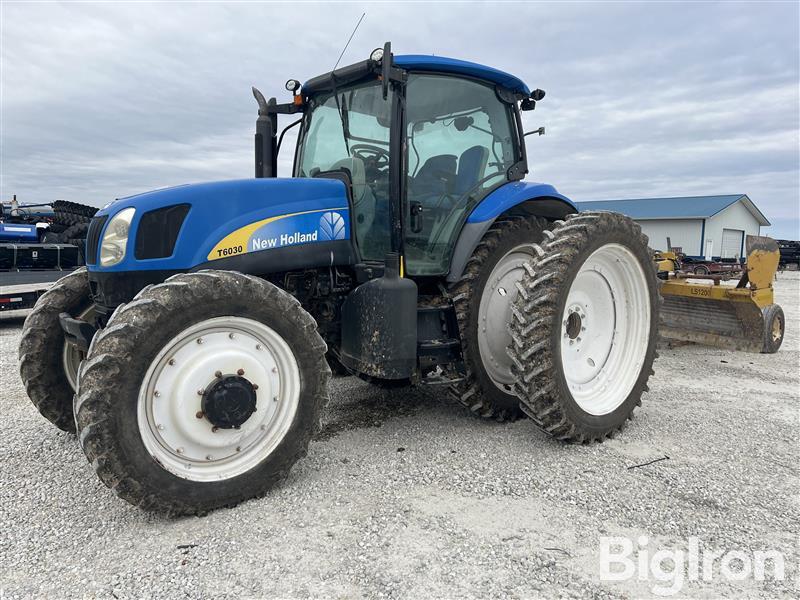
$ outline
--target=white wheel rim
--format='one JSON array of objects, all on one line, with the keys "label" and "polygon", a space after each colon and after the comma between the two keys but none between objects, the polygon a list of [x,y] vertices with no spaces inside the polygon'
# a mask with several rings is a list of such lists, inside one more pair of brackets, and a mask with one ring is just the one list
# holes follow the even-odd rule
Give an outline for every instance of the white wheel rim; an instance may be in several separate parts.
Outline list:
[{"label": "white wheel rim", "polygon": [[624,245],[608,244],[594,251],[580,268],[570,288],[562,318],[561,355],[566,381],[573,398],[584,412],[597,416],[609,414],[618,408],[630,394],[640,374],[645,359],[650,333],[651,310],[646,276],[636,257]]},{"label": "white wheel rim", "polygon": [[[62,363],[65,375],[70,386],[74,392],[77,392],[77,376],[80,364],[85,358],[86,353],[81,351],[75,344],[68,342],[65,338],[62,353]],[[94,304],[79,314],[76,318],[83,320],[91,319],[94,315]]]},{"label": "white wheel rim", "polygon": [[[196,324],[184,330],[167,343],[149,367],[141,386],[138,401],[138,425],[141,438],[147,450],[164,469],[184,479],[207,482],[232,478],[253,469],[272,453],[287,434],[297,411],[301,389],[299,368],[291,348],[277,332],[262,323],[249,319],[233,316],[213,318]],[[236,374],[240,372],[256,389],[256,411],[237,429],[216,428],[201,414],[202,392],[217,379],[216,373]]]},{"label": "white wheel rim", "polygon": [[524,272],[524,264],[531,259],[534,254],[531,245],[521,245],[511,250],[499,260],[491,272],[481,295],[478,317],[478,345],[482,365],[494,385],[505,393],[511,393],[514,380],[511,370],[511,359],[507,351],[512,339],[506,325],[511,321],[511,307],[518,294],[516,283],[522,279]]}]

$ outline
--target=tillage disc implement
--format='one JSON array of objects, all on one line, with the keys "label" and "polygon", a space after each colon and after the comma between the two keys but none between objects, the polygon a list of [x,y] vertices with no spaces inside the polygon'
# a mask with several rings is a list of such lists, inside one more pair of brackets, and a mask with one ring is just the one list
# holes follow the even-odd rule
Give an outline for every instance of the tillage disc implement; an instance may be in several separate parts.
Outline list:
[{"label": "tillage disc implement", "polygon": [[544,242],[533,245],[535,256],[525,266],[525,273],[517,286],[518,294],[513,306],[510,327],[512,343],[509,349],[517,394],[522,408],[540,428],[560,439],[581,442],[604,439],[621,428],[641,402],[656,354],[656,335],[660,302],[655,271],[646,238],[632,220],[616,213],[583,213],[566,218],[544,233]]}]

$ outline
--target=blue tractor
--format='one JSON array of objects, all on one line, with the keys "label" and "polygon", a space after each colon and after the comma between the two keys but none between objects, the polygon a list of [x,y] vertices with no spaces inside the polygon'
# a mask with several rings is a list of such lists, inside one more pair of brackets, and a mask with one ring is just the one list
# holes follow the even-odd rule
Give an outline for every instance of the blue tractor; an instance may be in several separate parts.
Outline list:
[{"label": "blue tractor", "polygon": [[[503,421],[525,416],[552,437],[573,442],[601,441],[621,429],[640,401],[654,361],[659,299],[652,256],[637,224],[616,213],[582,213],[551,185],[523,181],[528,169],[521,115],[545,96],[513,75],[482,65],[441,57],[393,54],[388,43],[365,60],[301,83],[286,82],[293,99],[283,104],[253,91],[259,106],[255,140],[255,179],[178,186],[115,200],[93,216],[86,240],[86,268],[67,276],[42,297],[26,321],[20,348],[21,373],[29,395],[41,413],[60,428],[78,433],[81,446],[102,481],[124,499],[143,508],[175,514],[197,514],[264,494],[304,455],[327,400],[331,366],[381,386],[440,385],[478,416]],[[278,156],[286,128],[300,126],[291,178],[277,178]],[[298,116],[279,134],[278,115]]]}]

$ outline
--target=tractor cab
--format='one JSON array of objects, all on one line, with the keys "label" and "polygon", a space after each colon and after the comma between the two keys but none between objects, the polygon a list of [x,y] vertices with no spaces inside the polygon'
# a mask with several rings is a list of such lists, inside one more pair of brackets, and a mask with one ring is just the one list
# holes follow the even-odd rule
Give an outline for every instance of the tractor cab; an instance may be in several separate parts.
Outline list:
[{"label": "tractor cab", "polygon": [[405,272],[413,276],[436,276],[448,273],[452,254],[465,220],[478,203],[499,186],[522,179],[528,171],[519,110],[532,109],[545,93],[538,89],[533,95],[520,79],[492,68],[470,62],[431,56],[393,56],[389,44],[375,51],[368,60],[313,78],[301,87],[292,79],[286,85],[296,95],[290,104],[260,101],[262,116],[270,120],[268,129],[256,135],[256,177],[275,176],[277,147],[268,132],[277,132],[277,114],[303,112],[294,163],[294,178],[337,178],[345,182],[351,200],[354,241],[362,261],[382,261],[389,251],[403,255]]}]

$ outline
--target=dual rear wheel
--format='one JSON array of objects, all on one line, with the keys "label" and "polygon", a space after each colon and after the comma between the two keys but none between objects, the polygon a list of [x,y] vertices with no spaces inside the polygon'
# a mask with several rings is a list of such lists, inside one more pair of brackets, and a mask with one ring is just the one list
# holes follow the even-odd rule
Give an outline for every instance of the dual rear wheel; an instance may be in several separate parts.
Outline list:
[{"label": "dual rear wheel", "polygon": [[551,224],[538,219],[518,217],[499,222],[487,234],[468,265],[466,278],[456,286],[454,300],[459,317],[468,378],[453,391],[475,413],[492,418],[514,418],[520,410],[550,435],[569,441],[601,440],[623,427],[640,401],[655,360],[659,301],[657,280],[646,238],[631,219],[615,213],[582,213]]}]

